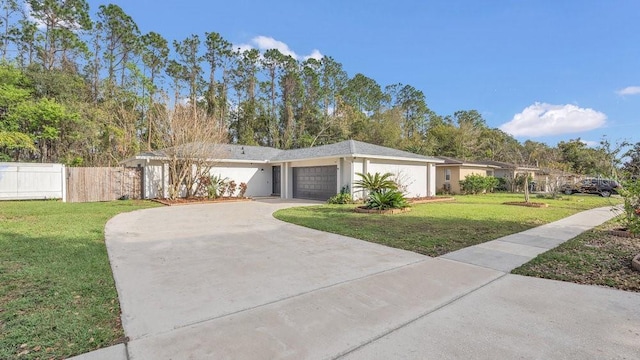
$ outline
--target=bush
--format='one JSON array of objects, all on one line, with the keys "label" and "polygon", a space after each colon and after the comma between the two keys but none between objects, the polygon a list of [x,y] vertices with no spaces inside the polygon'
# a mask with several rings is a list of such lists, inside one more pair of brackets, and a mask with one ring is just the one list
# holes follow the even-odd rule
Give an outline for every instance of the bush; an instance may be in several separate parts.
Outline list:
[{"label": "bush", "polygon": [[635,235],[640,235],[640,180],[635,179],[625,182],[623,188],[619,190],[620,195],[624,198],[623,214],[621,221],[624,227],[626,227],[628,231]]},{"label": "bush", "polygon": [[239,192],[238,197],[243,198],[245,197],[245,193],[246,193],[248,187],[246,183],[242,182],[241,182],[239,186]]},{"label": "bush", "polygon": [[492,192],[500,183],[498,179],[492,176],[484,176],[476,174],[467,175],[465,179],[460,181],[460,184],[463,192],[467,194],[478,194],[484,192]]},{"label": "bush", "polygon": [[226,182],[228,178],[224,178],[220,175],[215,175],[209,177],[204,183],[206,184],[207,194],[208,198],[213,199],[223,195],[226,190]]},{"label": "bush", "polygon": [[230,180],[226,185],[227,185],[226,190],[228,194],[229,197],[231,197],[234,195],[237,186],[234,180]]},{"label": "bush", "polygon": [[401,192],[397,190],[389,190],[382,192],[373,192],[370,194],[366,204],[366,207],[370,209],[384,210],[391,209],[400,209],[405,208],[409,206],[408,202]]},{"label": "bush", "polygon": [[354,202],[352,197],[351,194],[347,193],[339,193],[330,198],[327,202],[330,204],[353,204]]}]

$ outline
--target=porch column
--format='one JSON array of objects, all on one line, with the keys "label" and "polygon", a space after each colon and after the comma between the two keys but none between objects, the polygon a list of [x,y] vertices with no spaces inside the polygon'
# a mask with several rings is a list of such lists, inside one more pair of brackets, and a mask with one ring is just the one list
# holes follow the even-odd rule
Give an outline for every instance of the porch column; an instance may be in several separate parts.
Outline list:
[{"label": "porch column", "polygon": [[431,163],[427,163],[427,183],[426,196],[435,196],[436,194],[436,173],[435,164]]},{"label": "porch column", "polygon": [[343,171],[345,164],[345,159],[343,158],[339,158],[337,165],[336,187],[336,193],[340,193],[342,187],[343,177],[344,179]]},{"label": "porch column", "polygon": [[289,162],[284,162],[286,163],[282,163],[281,170],[281,198],[286,199],[290,198],[289,195]]}]

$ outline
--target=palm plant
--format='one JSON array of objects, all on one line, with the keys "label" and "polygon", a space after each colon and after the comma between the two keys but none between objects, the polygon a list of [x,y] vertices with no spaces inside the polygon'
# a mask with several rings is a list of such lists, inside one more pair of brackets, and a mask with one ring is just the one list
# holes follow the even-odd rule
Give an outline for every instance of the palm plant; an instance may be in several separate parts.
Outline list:
[{"label": "palm plant", "polygon": [[388,191],[377,193],[375,192],[371,193],[367,202],[367,208],[372,209],[382,210],[393,209],[400,209],[408,207],[409,205],[407,201],[401,192],[397,190],[388,190]]},{"label": "palm plant", "polygon": [[354,187],[357,188],[362,189],[370,193],[380,193],[384,192],[388,190],[397,190],[397,184],[392,180],[393,174],[389,173],[381,174],[376,172],[375,174],[365,173],[367,174],[360,173],[356,173],[361,179],[354,182]]},{"label": "palm plant", "polygon": [[354,183],[354,187],[362,189],[369,193],[366,205],[367,208],[381,210],[405,208],[409,206],[407,201],[402,192],[398,190],[398,186],[394,180],[392,180],[393,174],[389,173],[381,174],[380,173],[370,174],[356,173],[361,179]]}]

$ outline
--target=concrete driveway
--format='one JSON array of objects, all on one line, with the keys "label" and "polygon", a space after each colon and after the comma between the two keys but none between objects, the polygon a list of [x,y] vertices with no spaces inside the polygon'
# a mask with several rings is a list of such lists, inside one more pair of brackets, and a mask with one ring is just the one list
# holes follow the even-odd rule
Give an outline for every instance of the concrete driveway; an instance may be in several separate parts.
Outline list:
[{"label": "concrete driveway", "polygon": [[106,225],[106,241],[122,308],[123,327],[130,340],[127,349],[130,359],[313,359],[346,358],[361,359],[554,358],[636,358],[640,350],[640,294],[509,275],[501,271],[442,258],[432,258],[354,239],[304,228],[278,221],[270,214],[280,208],[309,203],[265,200],[251,202],[157,208],[118,215]]}]

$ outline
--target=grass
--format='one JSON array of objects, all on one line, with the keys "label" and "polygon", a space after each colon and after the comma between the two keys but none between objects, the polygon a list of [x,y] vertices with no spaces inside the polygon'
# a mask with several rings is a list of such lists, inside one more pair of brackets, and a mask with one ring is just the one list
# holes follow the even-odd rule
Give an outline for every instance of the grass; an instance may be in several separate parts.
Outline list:
[{"label": "grass", "polygon": [[510,201],[524,201],[521,194],[496,194],[461,196],[455,196],[457,201],[420,204],[414,205],[410,212],[394,215],[359,214],[353,211],[354,205],[325,205],[291,208],[277,211],[274,216],[281,220],[315,229],[348,236],[432,256],[439,256],[469,246],[481,243],[557,220],[587,209],[618,204],[621,200],[617,198],[603,198],[596,196],[571,195],[558,200],[531,198],[531,201],[549,203],[549,208],[534,208],[501,204]]},{"label": "grass", "polygon": [[640,292],[640,273],[632,269],[631,262],[634,256],[640,253],[640,239],[615,236],[608,233],[607,230],[620,225],[612,220],[592,230],[586,232],[564,243],[558,247],[542,254],[518,268],[514,269],[512,273],[517,274],[584,284],[605,286],[624,290]]},{"label": "grass", "polygon": [[104,242],[104,227],[108,219],[119,213],[145,208],[159,206],[155,203],[135,201],[72,204],[53,201],[24,201],[20,202],[0,202],[0,359],[58,359],[86,352],[122,341],[124,335],[120,322],[120,312],[118,300]]}]

